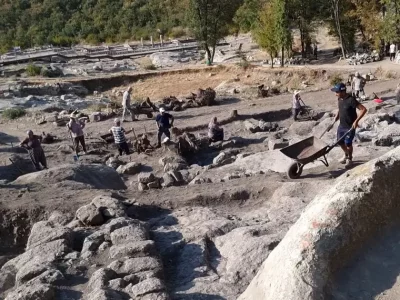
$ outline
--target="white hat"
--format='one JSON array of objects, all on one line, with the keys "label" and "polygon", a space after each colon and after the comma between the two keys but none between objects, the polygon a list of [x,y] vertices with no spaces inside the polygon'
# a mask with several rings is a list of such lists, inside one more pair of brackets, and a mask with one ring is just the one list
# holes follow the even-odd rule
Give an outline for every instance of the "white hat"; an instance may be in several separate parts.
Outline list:
[{"label": "white hat", "polygon": [[294,95],[296,95],[300,94],[300,91],[299,90],[295,90],[294,93]]},{"label": "white hat", "polygon": [[114,123],[120,123],[120,119],[116,118],[114,119]]},{"label": "white hat", "polygon": [[74,111],[72,114],[71,112],[70,118],[73,118],[74,119],[78,117],[76,115]]},{"label": "white hat", "polygon": [[361,74],[359,72],[355,72],[355,76],[359,76]]},{"label": "white hat", "polygon": [[161,107],[159,110],[160,113],[164,113],[165,112],[165,108]]}]

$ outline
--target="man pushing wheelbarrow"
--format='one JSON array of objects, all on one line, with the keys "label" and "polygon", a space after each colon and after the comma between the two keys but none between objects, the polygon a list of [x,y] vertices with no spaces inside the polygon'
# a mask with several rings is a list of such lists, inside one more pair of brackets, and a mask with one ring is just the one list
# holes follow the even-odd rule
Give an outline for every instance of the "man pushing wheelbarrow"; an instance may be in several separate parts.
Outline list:
[{"label": "man pushing wheelbarrow", "polygon": [[[344,153],[343,157],[339,162],[346,165],[344,166],[349,169],[352,165],[353,159],[353,148],[352,144],[355,136],[355,131],[358,126],[359,121],[363,118],[367,111],[368,110],[351,95],[347,93],[345,84],[340,83],[330,90],[335,92],[338,99],[338,106],[339,110],[333,122],[322,135],[331,130],[336,122],[340,121],[337,132],[337,142],[332,145],[326,145],[320,138],[312,137],[285,148],[281,150],[282,153],[294,160],[288,171],[289,178],[294,179],[299,178],[305,165],[319,159],[324,165],[329,166],[326,156],[336,145],[340,145]],[[357,110],[360,110],[360,115],[357,114]]]}]

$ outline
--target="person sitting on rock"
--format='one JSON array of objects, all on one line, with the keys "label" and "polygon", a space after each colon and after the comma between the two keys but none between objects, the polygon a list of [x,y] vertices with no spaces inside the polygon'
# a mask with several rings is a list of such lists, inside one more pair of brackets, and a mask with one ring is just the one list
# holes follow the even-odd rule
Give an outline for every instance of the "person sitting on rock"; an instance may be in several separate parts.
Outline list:
[{"label": "person sitting on rock", "polygon": [[127,131],[122,127],[121,126],[121,122],[118,118],[114,120],[114,126],[110,130],[109,132],[113,134],[114,140],[118,150],[121,157],[124,151],[126,155],[131,155],[130,150],[126,140],[125,134],[127,134],[132,131]]},{"label": "person sitting on rock", "polygon": [[86,155],[87,153],[84,134],[83,130],[85,127],[85,123],[82,119],[78,120],[77,121],[77,117],[75,113],[70,114],[70,120],[68,124],[67,123],[67,127],[71,134],[74,142],[75,150],[77,157],[79,153],[79,144],[81,144],[83,150]]},{"label": "person sitting on rock", "polygon": [[158,127],[158,142],[157,147],[160,148],[161,146],[161,139],[163,134],[170,139],[171,137],[170,131],[169,129],[174,126],[173,125],[174,121],[174,117],[170,114],[165,112],[165,108],[161,108],[159,109],[160,113],[156,118],[156,122]]},{"label": "person sitting on rock", "polygon": [[46,168],[47,170],[47,163],[45,155],[42,146],[41,147],[42,136],[34,135],[32,129],[27,132],[28,137],[21,142],[19,146],[23,147],[28,150],[28,151],[30,158],[36,169],[36,170],[40,171],[41,170],[40,165],[41,164],[45,170]]},{"label": "person sitting on rock", "polygon": [[223,141],[224,137],[224,132],[223,128],[220,128],[217,119],[217,117],[213,117],[210,122],[208,127],[209,131],[208,130],[208,135],[210,142],[214,142]]},{"label": "person sitting on rock", "polygon": [[292,108],[294,121],[296,121],[298,120],[298,116],[301,112],[302,111],[302,107],[301,102],[302,100],[300,96],[300,91],[296,91],[298,90],[294,91],[292,103]]}]

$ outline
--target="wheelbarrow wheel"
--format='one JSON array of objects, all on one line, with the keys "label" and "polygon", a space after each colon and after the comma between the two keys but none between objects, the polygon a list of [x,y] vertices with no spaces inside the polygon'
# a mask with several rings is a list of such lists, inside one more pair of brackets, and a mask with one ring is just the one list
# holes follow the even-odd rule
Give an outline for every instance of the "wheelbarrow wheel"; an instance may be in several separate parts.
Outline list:
[{"label": "wheelbarrow wheel", "polygon": [[297,163],[292,163],[288,169],[287,174],[290,179],[296,179],[300,178],[301,175],[303,170],[303,166],[301,166]]}]

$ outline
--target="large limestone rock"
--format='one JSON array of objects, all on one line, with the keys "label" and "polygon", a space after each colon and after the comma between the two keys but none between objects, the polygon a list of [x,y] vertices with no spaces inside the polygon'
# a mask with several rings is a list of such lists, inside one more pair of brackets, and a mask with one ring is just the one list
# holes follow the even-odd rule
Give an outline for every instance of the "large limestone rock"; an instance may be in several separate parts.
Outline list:
[{"label": "large limestone rock", "polygon": [[96,207],[99,208],[105,218],[117,218],[126,216],[125,207],[122,203],[122,202],[114,198],[106,196],[98,196],[93,199],[91,203]]},{"label": "large limestone rock", "polygon": [[146,280],[145,280],[133,286],[130,294],[135,298],[151,293],[159,292],[164,290],[164,286],[161,280],[157,278],[151,278]]},{"label": "large limestone rock", "polygon": [[141,257],[137,258],[133,258],[121,260],[117,260],[112,263],[107,267],[120,275],[128,275],[137,273],[145,271],[154,271],[158,272],[161,271],[162,267],[160,263],[156,258],[150,257]]},{"label": "large limestone rock", "polygon": [[306,137],[306,136],[310,136],[312,135],[311,133],[313,129],[318,123],[315,121],[306,121],[304,122],[295,122],[290,126],[289,131],[290,133]]},{"label": "large limestone rock", "polygon": [[127,163],[129,164],[119,166],[116,171],[120,174],[123,175],[134,175],[140,173],[142,166],[140,163],[134,162]]},{"label": "large limestone rock", "polygon": [[396,146],[400,145],[400,125],[396,124],[392,124],[383,129],[378,135],[377,137],[374,141],[375,145],[380,146],[390,146],[394,145]]},{"label": "large limestone rock", "polygon": [[356,252],[384,227],[398,219],[400,208],[398,204],[398,196],[400,192],[398,181],[400,174],[400,149],[396,149],[381,157],[366,164],[358,167],[338,178],[334,186],[325,193],[317,196],[281,242],[269,256],[245,292],[240,296],[238,300],[269,299],[279,300],[296,299],[330,299],[329,284],[335,271],[343,267]]},{"label": "large limestone rock", "polygon": [[271,230],[267,224],[262,226],[254,226],[238,228],[233,230],[227,234],[217,238],[215,243],[216,247],[223,258],[222,262],[217,266],[218,274],[224,274],[224,280],[233,284],[240,285],[243,287],[247,286],[258,270],[263,261],[267,258],[270,253],[278,244],[282,238],[282,236],[275,234],[270,234]]},{"label": "large limestone rock", "polygon": [[33,225],[30,236],[29,236],[27,244],[27,249],[29,249],[49,242],[61,239],[65,240],[68,246],[72,247],[72,231],[70,228],[59,226],[54,226],[53,223],[46,221],[41,221],[43,222],[38,222]]},{"label": "large limestone rock", "polygon": [[38,264],[42,263],[53,262],[62,257],[67,253],[71,252],[71,248],[69,247],[67,242],[63,239],[59,239],[54,241],[53,241],[30,248],[27,251],[4,264],[1,270],[5,270],[9,268],[12,268],[16,270],[19,270],[29,262],[35,259]]},{"label": "large limestone rock", "polygon": [[143,225],[139,223],[140,224],[131,225],[118,229],[111,233],[111,240],[114,245],[118,245],[123,244],[130,242],[142,241],[147,239],[147,232]]},{"label": "large limestone rock", "polygon": [[47,284],[32,284],[27,285],[24,285],[18,288],[7,296],[5,300],[41,300],[54,300],[56,295],[56,291],[55,287],[52,286]]},{"label": "large limestone rock", "polygon": [[94,205],[90,203],[90,204],[80,207],[76,212],[76,218],[84,224],[90,226],[95,226],[102,225],[104,221],[104,220],[103,216],[99,208]]},{"label": "large limestone rock", "polygon": [[30,184],[34,183],[39,184],[54,184],[65,181],[71,181],[85,184],[97,189],[111,189],[116,190],[127,189],[124,183],[117,172],[111,168],[103,165],[87,165],[67,164],[41,171],[21,176],[13,183],[18,184]]}]

